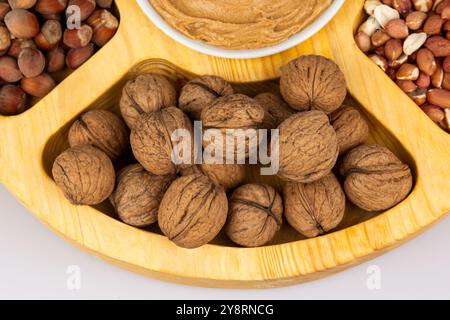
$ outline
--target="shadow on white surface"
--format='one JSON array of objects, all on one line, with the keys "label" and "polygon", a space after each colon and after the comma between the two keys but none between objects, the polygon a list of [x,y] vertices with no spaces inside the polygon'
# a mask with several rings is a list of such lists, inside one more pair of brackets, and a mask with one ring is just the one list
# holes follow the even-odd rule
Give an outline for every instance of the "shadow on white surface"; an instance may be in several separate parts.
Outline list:
[{"label": "shadow on white surface", "polygon": [[402,246],[374,260],[338,274],[318,281],[284,288],[265,290],[237,290],[209,289],[176,285],[147,278],[110,265],[75,248],[53,233],[22,207],[4,187],[0,184],[0,255],[0,299],[450,299],[450,251],[448,245],[450,238],[450,216],[446,218],[422,235]]}]

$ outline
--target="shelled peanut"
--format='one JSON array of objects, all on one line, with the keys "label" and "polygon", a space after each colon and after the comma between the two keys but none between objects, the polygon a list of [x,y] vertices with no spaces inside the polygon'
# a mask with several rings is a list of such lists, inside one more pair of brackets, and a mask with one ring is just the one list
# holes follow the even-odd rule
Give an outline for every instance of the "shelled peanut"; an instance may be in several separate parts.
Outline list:
[{"label": "shelled peanut", "polygon": [[59,78],[58,73],[67,69],[77,69],[93,55],[97,49],[105,45],[114,35],[118,28],[119,22],[112,12],[113,0],[0,0],[0,115],[14,115],[22,113],[30,107],[31,98],[42,98],[54,88]]},{"label": "shelled peanut", "polygon": [[366,0],[364,8],[369,18],[359,27],[355,40],[359,48],[369,56],[371,60],[379,66],[411,99],[415,101],[428,116],[446,130],[450,132],[450,0]]}]

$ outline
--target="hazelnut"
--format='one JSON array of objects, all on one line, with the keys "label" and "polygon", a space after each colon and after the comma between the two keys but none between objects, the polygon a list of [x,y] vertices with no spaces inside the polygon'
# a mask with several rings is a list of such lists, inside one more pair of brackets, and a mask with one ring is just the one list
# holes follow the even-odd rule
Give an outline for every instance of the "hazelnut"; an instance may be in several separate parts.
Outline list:
[{"label": "hazelnut", "polygon": [[38,0],[34,8],[39,13],[45,15],[49,15],[58,13],[62,12],[66,9],[68,1],[69,0]]},{"label": "hazelnut", "polygon": [[128,166],[120,171],[117,176],[116,187],[110,198],[110,200],[116,211],[120,219],[127,224],[138,227],[145,227],[158,221],[158,209],[163,196],[167,189],[175,178],[174,176],[157,176],[152,174],[147,171],[139,164],[134,164]]},{"label": "hazelnut", "polygon": [[0,115],[16,115],[22,113],[26,108],[27,98],[25,92],[19,87],[12,85],[5,85],[0,88]]},{"label": "hazelnut", "polygon": [[295,113],[297,112],[288,106],[282,99],[279,95],[269,92],[265,92],[267,93],[262,93],[254,97],[254,99],[259,102],[266,112],[273,118],[275,123],[275,127],[282,123],[285,120]]},{"label": "hazelnut", "polygon": [[8,50],[11,45],[11,35],[9,31],[6,27],[2,26],[0,26],[0,51],[3,51],[1,52]]},{"label": "hazelnut", "polygon": [[272,240],[280,229],[282,224],[283,204],[281,196],[276,191],[273,187],[262,184],[247,184],[236,189],[230,197],[228,219],[225,228],[228,237],[234,242],[242,246],[249,247],[256,247],[264,245]]},{"label": "hazelnut", "polygon": [[334,166],[337,160],[339,152],[338,140],[334,128],[332,127],[326,114],[320,111],[309,111],[295,114],[283,122],[279,127],[279,169],[278,176],[285,181],[300,182],[311,182],[320,179],[329,173]]},{"label": "hazelnut", "polygon": [[96,45],[101,47],[105,45],[115,34],[119,26],[119,22],[117,18],[107,10],[103,9],[98,9],[88,18],[86,22],[93,30],[93,41]]},{"label": "hazelnut", "polygon": [[66,63],[69,68],[74,70],[78,68],[86,62],[94,53],[94,45],[91,43],[85,47],[77,48],[73,48],[68,51],[66,57]]},{"label": "hazelnut", "polygon": [[169,107],[152,113],[148,113],[141,116],[132,129],[130,140],[133,153],[141,165],[153,174],[162,175],[175,174],[179,172],[181,165],[175,164],[172,158],[173,154],[173,143],[171,135],[178,129],[183,129],[188,130],[193,138],[193,131],[192,124],[188,117],[179,109],[175,107]]},{"label": "hazelnut", "polygon": [[230,84],[220,77],[216,76],[203,76],[201,77],[195,78],[187,83],[181,90],[179,100],[179,107],[193,119],[198,120],[200,119],[202,110],[205,106],[210,104],[217,98],[230,95],[234,93],[234,91]]},{"label": "hazelnut", "polygon": [[196,248],[208,243],[216,237],[226,222],[228,210],[228,202],[224,189],[214,184],[205,176],[201,174],[194,174],[179,178],[173,182],[164,195],[159,207],[158,220],[159,225],[163,233],[178,246],[186,248]]},{"label": "hazelnut", "polygon": [[283,192],[285,204],[285,213],[288,223],[296,230],[303,235],[310,238],[318,236],[327,232],[337,227],[343,219],[345,212],[345,195],[336,177],[331,172],[329,174],[317,181],[305,184],[299,183],[287,183],[284,187]]},{"label": "hazelnut", "polygon": [[39,33],[40,29],[39,23],[37,17],[32,13],[24,9],[14,9],[6,14],[5,19],[5,23],[7,27],[13,36],[17,38],[24,39],[31,39]]},{"label": "hazelnut", "polygon": [[4,2],[0,2],[0,21],[4,21],[4,19],[7,13],[10,12],[11,8],[9,4]]},{"label": "hazelnut", "polygon": [[111,161],[105,153],[95,147],[88,145],[81,145],[67,150],[57,157],[53,165],[52,172],[54,180],[64,193],[66,197],[72,204],[79,205],[95,205],[100,203],[107,199],[113,191],[115,182],[115,172]]},{"label": "hazelnut", "polygon": [[345,154],[349,150],[361,144],[365,143],[369,136],[369,127],[366,121],[358,110],[352,107],[345,105],[330,115],[330,120],[332,125],[335,130],[339,147],[339,155]]},{"label": "hazelnut", "polygon": [[63,48],[59,46],[57,46],[49,51],[47,54],[46,61],[47,59],[46,65],[47,71],[50,73],[56,72],[60,71],[64,69],[66,65],[66,57],[65,52]]},{"label": "hazelnut", "polygon": [[28,78],[32,78],[38,76],[44,71],[46,62],[45,58],[41,51],[31,48],[25,48],[20,52],[18,59],[18,66],[23,75]]},{"label": "hazelnut", "polygon": [[42,26],[41,31],[35,38],[34,40],[36,44],[40,49],[45,50],[50,50],[58,44],[62,38],[62,28],[61,23],[57,20],[46,20]]},{"label": "hazelnut", "polygon": [[362,145],[350,151],[344,159],[340,169],[341,174],[345,177],[344,188],[348,197],[354,204],[363,209],[369,211],[377,211],[389,209],[405,199],[412,187],[412,177],[411,172],[408,166],[400,161],[390,150],[383,146],[377,145]]},{"label": "hazelnut", "polygon": [[127,82],[123,89],[120,104],[121,113],[125,121],[130,128],[132,128],[142,114],[156,111],[171,106],[176,106],[177,102],[177,94],[174,87],[172,85],[164,76],[156,74],[143,74]]},{"label": "hazelnut", "polygon": [[26,48],[32,48],[36,49],[37,48],[33,40],[27,39],[13,39],[11,43],[11,45],[8,51],[8,55],[17,59],[21,51]]},{"label": "hazelnut", "polygon": [[129,143],[129,136],[127,128],[121,119],[111,112],[104,110],[92,110],[84,114],[77,120],[73,123],[69,131],[68,138],[70,146],[73,147],[78,145],[89,144],[94,146],[105,152],[111,159],[117,159],[124,154],[128,147]]},{"label": "hazelnut", "polygon": [[70,18],[70,12],[69,8],[72,6],[76,6],[79,8],[80,16],[80,20],[83,21],[89,17],[94,11],[96,7],[96,3],[95,0],[69,0],[69,2],[67,6],[68,10],[66,12],[66,16]]},{"label": "hazelnut", "polygon": [[79,29],[66,29],[64,32],[63,36],[63,40],[64,44],[71,48],[79,48],[87,46],[90,42],[92,38],[93,34],[93,32],[92,28],[88,25],[83,24]]},{"label": "hazelnut", "polygon": [[19,81],[22,77],[22,73],[21,73],[17,64],[16,60],[11,57],[6,56],[2,56],[1,58],[0,56],[0,78],[7,82],[13,83]]},{"label": "hazelnut", "polygon": [[319,56],[309,55],[311,56],[302,56],[292,61],[282,69],[282,73],[280,81],[280,87],[283,98],[292,108],[302,111],[309,110],[320,110],[328,114],[339,108],[342,104],[346,96],[347,92],[345,77],[337,65],[332,61],[326,58]]},{"label": "hazelnut", "polygon": [[29,9],[33,7],[36,4],[37,0],[8,0],[8,2],[11,8],[14,9],[18,8],[23,9]]},{"label": "hazelnut", "polygon": [[51,76],[46,73],[42,73],[36,77],[30,78],[23,78],[21,81],[21,87],[25,92],[34,97],[42,98],[46,95],[56,86],[55,82]]}]

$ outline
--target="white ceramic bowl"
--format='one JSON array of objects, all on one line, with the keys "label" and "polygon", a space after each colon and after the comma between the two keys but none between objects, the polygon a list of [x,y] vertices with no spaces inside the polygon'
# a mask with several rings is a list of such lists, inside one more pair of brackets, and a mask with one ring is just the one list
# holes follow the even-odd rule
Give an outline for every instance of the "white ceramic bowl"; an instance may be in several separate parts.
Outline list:
[{"label": "white ceramic bowl", "polygon": [[308,39],[324,27],[337,13],[346,0],[334,0],[330,7],[326,10],[311,24],[300,32],[292,36],[285,41],[273,46],[258,49],[242,50],[229,50],[207,44],[201,41],[194,40],[188,37],[171,27],[154,9],[150,4],[148,0],[136,0],[143,11],[155,25],[167,35],[178,42],[192,49],[209,55],[225,58],[240,59],[257,58],[278,53],[293,47]]}]

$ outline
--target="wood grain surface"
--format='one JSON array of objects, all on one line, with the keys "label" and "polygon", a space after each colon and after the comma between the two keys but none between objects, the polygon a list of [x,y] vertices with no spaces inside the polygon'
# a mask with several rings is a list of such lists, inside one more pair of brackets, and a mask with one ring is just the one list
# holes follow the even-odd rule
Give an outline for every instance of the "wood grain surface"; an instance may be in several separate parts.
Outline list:
[{"label": "wood grain surface", "polygon": [[[363,0],[348,0],[336,17],[320,32],[308,41],[283,53],[259,59],[245,60],[233,60],[210,57],[188,49],[170,39],[151,24],[133,0],[116,0],[122,22],[117,35],[89,61],[63,81],[58,87],[24,114],[13,117],[0,117],[0,179],[31,212],[53,230],[75,245],[110,262],[130,270],[161,279],[199,286],[245,288],[264,288],[282,286],[317,279],[363,262],[394,248],[422,232],[450,211],[450,136],[441,130],[380,70],[357,48],[353,40],[353,34],[361,20]],[[299,55],[312,53],[324,55],[335,60],[344,71],[352,98],[348,102],[360,105],[370,122],[372,133],[371,140],[386,145],[413,168],[415,180],[414,189],[406,200],[384,213],[368,214],[349,206],[346,222],[336,231],[314,239],[304,239],[287,229],[282,231],[275,244],[260,248],[249,249],[232,246],[220,240],[195,250],[188,250],[177,247],[154,230],[140,230],[126,225],[113,218],[109,207],[78,207],[70,205],[53,181],[49,173],[53,159],[67,144],[65,135],[69,124],[82,112],[89,108],[105,108],[116,110],[121,88],[126,79],[142,71],[157,71],[181,82],[197,74],[217,74],[230,81],[241,91],[252,93],[272,88],[282,66]]]}]

